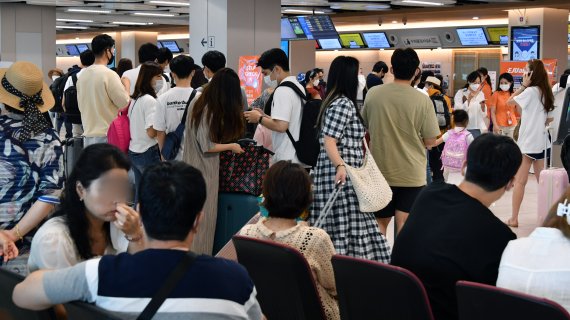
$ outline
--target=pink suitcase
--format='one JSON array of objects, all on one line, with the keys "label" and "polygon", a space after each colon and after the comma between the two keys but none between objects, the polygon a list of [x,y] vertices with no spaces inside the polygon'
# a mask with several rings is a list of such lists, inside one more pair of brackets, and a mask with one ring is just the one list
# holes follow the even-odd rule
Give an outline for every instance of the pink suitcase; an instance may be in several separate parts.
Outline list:
[{"label": "pink suitcase", "polygon": [[538,201],[537,222],[538,226],[541,226],[547,214],[551,208],[560,198],[565,192],[569,185],[568,175],[565,169],[559,168],[552,168],[552,155],[551,153],[550,162],[550,168],[547,169],[547,163],[545,159],[545,169],[540,173],[538,191]]}]

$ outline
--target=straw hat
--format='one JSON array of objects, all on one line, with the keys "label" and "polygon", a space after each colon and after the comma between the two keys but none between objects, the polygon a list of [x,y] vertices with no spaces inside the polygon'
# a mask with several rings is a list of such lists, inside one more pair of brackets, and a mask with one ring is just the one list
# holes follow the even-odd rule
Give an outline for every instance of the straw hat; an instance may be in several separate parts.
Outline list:
[{"label": "straw hat", "polygon": [[[54,107],[55,100],[48,86],[43,80],[42,72],[37,66],[30,62],[20,61],[13,64],[7,69],[0,69],[0,81],[5,77],[10,84],[16,89],[25,95],[32,96],[36,94],[41,90],[41,96],[43,101],[43,105],[37,104],[38,109],[43,113]],[[0,82],[0,102],[17,110],[24,111],[20,104],[20,97],[8,92]]]},{"label": "straw hat", "polygon": [[426,78],[426,82],[429,82],[434,84],[438,86],[442,85],[441,84],[441,81],[437,78],[433,76],[430,76]]}]

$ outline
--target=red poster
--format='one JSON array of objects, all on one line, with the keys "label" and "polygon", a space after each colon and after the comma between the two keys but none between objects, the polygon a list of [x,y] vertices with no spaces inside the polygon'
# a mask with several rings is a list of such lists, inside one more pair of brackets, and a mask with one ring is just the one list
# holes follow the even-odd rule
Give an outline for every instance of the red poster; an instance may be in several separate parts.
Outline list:
[{"label": "red poster", "polygon": [[239,59],[239,69],[238,73],[240,80],[240,85],[245,88],[248,104],[250,104],[257,98],[261,95],[262,91],[262,85],[263,77],[261,72],[261,68],[257,66],[257,63],[259,56],[241,56]]},{"label": "red poster", "polygon": [[[515,88],[519,88],[518,87],[522,81],[524,70],[527,62],[523,61],[501,61],[500,66],[500,72],[503,73],[508,72],[513,76],[515,83]],[[542,59],[552,84],[556,83],[555,75],[557,63],[557,59]]]}]

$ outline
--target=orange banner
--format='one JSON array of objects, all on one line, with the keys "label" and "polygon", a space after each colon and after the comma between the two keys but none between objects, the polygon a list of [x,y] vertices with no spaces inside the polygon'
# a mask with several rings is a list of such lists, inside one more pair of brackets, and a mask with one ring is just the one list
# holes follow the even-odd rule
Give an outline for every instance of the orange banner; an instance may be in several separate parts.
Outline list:
[{"label": "orange banner", "polygon": [[[523,77],[524,70],[528,62],[522,61],[500,61],[500,73],[509,73],[513,76],[515,83],[515,88],[519,87]],[[550,80],[552,84],[556,83],[556,75],[557,59],[541,59],[544,64],[548,74]]]},{"label": "orange banner", "polygon": [[239,59],[239,69],[238,73],[240,80],[240,85],[245,88],[248,104],[249,105],[257,98],[261,95],[262,91],[262,86],[263,76],[261,72],[261,68],[257,66],[257,62],[260,56],[241,56]]}]

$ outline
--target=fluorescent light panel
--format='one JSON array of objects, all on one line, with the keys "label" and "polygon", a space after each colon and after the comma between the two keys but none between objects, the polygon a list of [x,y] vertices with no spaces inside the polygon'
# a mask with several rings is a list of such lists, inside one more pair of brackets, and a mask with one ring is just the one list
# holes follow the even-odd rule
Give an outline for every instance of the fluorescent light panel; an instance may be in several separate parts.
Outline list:
[{"label": "fluorescent light panel", "polygon": [[91,20],[87,20],[75,19],[56,19],[56,21],[64,22],[68,22],[85,23],[92,23],[95,21]]},{"label": "fluorescent light panel", "polygon": [[170,13],[154,13],[140,12],[136,12],[131,15],[142,16],[146,16],[163,17],[173,17],[177,15]]},{"label": "fluorescent light panel", "polygon": [[151,25],[154,23],[138,22],[112,22],[112,24],[123,25]]},{"label": "fluorescent light panel", "polygon": [[[311,14],[313,14],[313,11],[311,10],[293,9],[285,9],[284,12],[291,13]],[[317,14],[323,14],[326,12],[322,11],[315,10],[314,13]]]},{"label": "fluorescent light panel", "polygon": [[112,12],[109,10],[104,10],[86,9],[67,9],[67,12],[71,12],[88,13],[94,13],[107,14]]},{"label": "fluorescent light panel", "polygon": [[421,1],[413,0],[403,0],[402,3],[414,4],[423,5],[441,6],[445,4],[438,2],[436,2]]},{"label": "fluorescent light panel", "polygon": [[88,27],[76,26],[56,26],[57,29],[82,29],[80,30],[88,29]]},{"label": "fluorescent light panel", "polygon": [[182,6],[188,6],[190,5],[189,2],[183,2],[165,1],[149,1],[149,3],[154,4],[165,5]]}]

